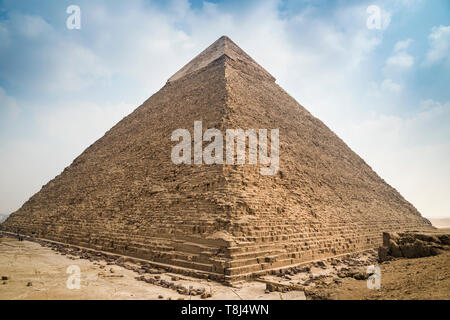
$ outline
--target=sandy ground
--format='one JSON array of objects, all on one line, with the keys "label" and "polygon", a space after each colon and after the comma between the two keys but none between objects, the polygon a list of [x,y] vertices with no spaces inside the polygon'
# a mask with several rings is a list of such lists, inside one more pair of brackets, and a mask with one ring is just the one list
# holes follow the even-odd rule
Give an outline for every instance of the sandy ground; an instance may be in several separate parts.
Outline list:
[{"label": "sandy ground", "polygon": [[[103,262],[94,262],[84,259],[72,259],[33,242],[21,241],[3,237],[0,241],[0,277],[8,277],[8,280],[0,280],[0,299],[4,300],[17,299],[170,299],[199,300],[201,296],[191,296],[179,294],[174,290],[136,280],[135,277],[140,276],[135,272],[115,265],[111,266]],[[205,288],[207,292],[212,294],[211,299],[245,299],[304,300],[305,296],[302,291],[278,292],[265,293],[266,285],[260,282],[250,282],[233,287],[225,286],[217,282],[197,279],[166,273],[158,276],[169,279],[173,276],[181,278],[176,282],[186,287]],[[68,289],[66,284],[71,274],[65,273],[70,265],[78,265],[81,271],[80,280],[80,289]]]},{"label": "sandy ground", "polygon": [[447,251],[440,255],[431,257],[411,259],[401,259],[381,264],[381,290],[368,290],[366,280],[356,280],[352,278],[344,278],[340,284],[333,283],[326,287],[319,289],[316,293],[321,299],[336,299],[363,300],[367,299],[374,300],[382,299],[395,300],[413,300],[417,299],[424,300],[450,300],[450,252]]},{"label": "sandy ground", "polygon": [[[186,288],[203,289],[212,296],[208,299],[234,299],[255,300],[260,299],[293,300],[320,299],[450,299],[450,251],[444,251],[439,255],[430,257],[411,259],[399,258],[379,264],[375,250],[314,262],[301,268],[306,269],[265,276],[258,281],[248,282],[230,287],[213,281],[205,280],[164,272],[156,274],[142,274],[105,261],[92,261],[58,252],[34,242],[20,241],[10,238],[0,238],[0,276],[8,279],[0,281],[0,299],[169,299],[198,300],[202,298],[198,295],[194,296],[179,294],[176,290],[137,280],[136,277],[150,277],[175,283]],[[367,281],[364,277],[368,265],[378,265],[381,270],[381,290],[367,289]],[[66,273],[68,267],[74,265],[79,266],[81,273],[80,289],[69,289],[66,284],[71,274]],[[341,275],[356,270],[359,276]],[[281,293],[283,286],[294,290]],[[269,282],[272,289],[268,290],[267,284],[262,281]],[[440,229],[440,231],[450,232],[450,229]]]},{"label": "sandy ground", "polygon": [[[342,278],[338,283],[330,281],[327,285],[318,287],[306,292],[308,297],[313,297],[317,299],[356,300],[381,300],[450,300],[450,251],[441,251],[441,255],[410,259],[401,258],[385,262],[378,264],[381,270],[381,286],[380,290],[368,290],[366,280],[358,280],[350,277]],[[438,233],[450,233],[450,228],[439,228]]]}]

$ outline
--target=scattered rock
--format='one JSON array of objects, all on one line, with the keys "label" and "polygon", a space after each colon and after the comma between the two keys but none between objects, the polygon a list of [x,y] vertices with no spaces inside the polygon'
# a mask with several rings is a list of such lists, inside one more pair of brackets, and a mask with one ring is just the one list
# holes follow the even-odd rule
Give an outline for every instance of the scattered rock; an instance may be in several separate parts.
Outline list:
[{"label": "scattered rock", "polygon": [[203,299],[207,299],[208,297],[208,292],[207,294],[206,292],[202,294],[201,297]]},{"label": "scattered rock", "polygon": [[345,268],[344,268],[336,274],[339,276],[337,277],[342,278],[353,278],[357,280],[367,280],[370,275],[366,273],[367,272],[354,268],[356,269],[345,270]]},{"label": "scattered rock", "polygon": [[357,272],[357,273],[353,275],[353,278],[357,280],[366,280],[368,279],[370,275],[368,273],[364,272]]},{"label": "scattered rock", "polygon": [[309,273],[311,270],[310,266],[306,266],[302,268],[300,268],[299,267],[298,272],[303,273],[301,272],[305,273]]},{"label": "scattered rock", "polygon": [[266,283],[266,290],[270,292],[272,292],[276,291],[276,287],[272,284],[270,283]]}]

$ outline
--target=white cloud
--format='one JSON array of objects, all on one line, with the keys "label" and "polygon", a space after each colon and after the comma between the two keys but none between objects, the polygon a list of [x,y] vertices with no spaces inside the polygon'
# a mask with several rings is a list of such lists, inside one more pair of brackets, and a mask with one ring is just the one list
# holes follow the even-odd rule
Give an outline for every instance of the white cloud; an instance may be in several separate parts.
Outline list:
[{"label": "white cloud", "polygon": [[385,78],[381,84],[381,89],[385,91],[389,91],[393,93],[398,93],[403,90],[403,86],[402,82],[404,77],[404,73],[413,67],[415,58],[406,52],[413,40],[409,38],[405,40],[399,41],[395,44],[393,50],[394,54],[387,58],[384,66],[382,70]]},{"label": "white cloud", "polygon": [[397,54],[388,58],[386,62],[386,67],[389,68],[398,68],[407,69],[413,66],[414,62],[414,57],[406,53],[402,52],[401,53],[397,53]]},{"label": "white cloud", "polygon": [[47,77],[45,83],[37,84],[38,87],[42,87],[47,90],[53,93],[62,90],[66,92],[77,92],[89,87],[100,82],[108,81],[112,74],[99,57],[91,50],[75,43],[62,41],[56,46],[51,49],[43,51],[39,51],[38,56],[42,63],[50,66],[49,71],[51,78]]},{"label": "white cloud", "polygon": [[450,66],[450,26],[444,26],[442,25],[438,27],[433,27],[431,32],[429,36],[430,47],[427,53],[425,63],[427,65],[431,65],[443,62]]},{"label": "white cloud", "polygon": [[394,82],[394,81],[390,79],[386,79],[382,82],[381,87],[381,89],[386,91],[390,91],[396,93],[400,92],[403,88],[404,87],[400,84]]},{"label": "white cloud", "polygon": [[7,37],[7,45],[4,50],[0,50],[0,59],[2,59],[2,77],[15,86],[22,86],[29,90],[34,90],[42,94],[80,91],[96,82],[103,81],[112,75],[104,65],[101,60],[92,50],[75,39],[64,34],[45,21],[42,17],[15,13],[0,22],[0,37]]},{"label": "white cloud", "polygon": [[397,52],[401,51],[406,50],[413,41],[411,38],[401,41],[399,41],[395,44],[394,49],[395,52]]}]

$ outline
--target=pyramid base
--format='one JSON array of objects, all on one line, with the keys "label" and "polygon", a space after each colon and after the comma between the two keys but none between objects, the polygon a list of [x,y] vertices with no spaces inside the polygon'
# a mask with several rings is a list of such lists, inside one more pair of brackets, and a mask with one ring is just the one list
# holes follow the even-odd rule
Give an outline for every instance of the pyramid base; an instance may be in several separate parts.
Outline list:
[{"label": "pyramid base", "polygon": [[[331,258],[339,258],[354,254],[376,249],[382,245],[382,233],[368,245],[358,247],[354,250],[332,254],[325,252],[321,254],[315,254],[313,259],[307,259],[307,253],[300,257],[296,258],[279,256],[275,261],[271,261],[252,264],[244,263],[240,266],[228,267],[232,265],[240,264],[238,260],[230,260],[222,264],[223,272],[214,272],[196,269],[197,264],[193,261],[190,265],[188,261],[171,261],[168,263],[120,253],[95,249],[83,246],[65,243],[48,239],[34,237],[27,235],[4,231],[0,231],[0,235],[11,237],[16,237],[21,236],[24,240],[31,241],[46,245],[61,251],[65,249],[76,249],[81,251],[86,256],[109,261],[113,260],[116,264],[120,265],[129,262],[147,268],[155,268],[162,269],[168,272],[203,279],[208,279],[231,285],[237,282],[249,281],[265,275],[278,273],[282,271],[304,266],[319,261]],[[210,264],[209,269],[219,269]],[[228,248],[231,252],[237,248]],[[223,269],[223,265],[228,265]],[[255,258],[259,261],[261,258]]]}]

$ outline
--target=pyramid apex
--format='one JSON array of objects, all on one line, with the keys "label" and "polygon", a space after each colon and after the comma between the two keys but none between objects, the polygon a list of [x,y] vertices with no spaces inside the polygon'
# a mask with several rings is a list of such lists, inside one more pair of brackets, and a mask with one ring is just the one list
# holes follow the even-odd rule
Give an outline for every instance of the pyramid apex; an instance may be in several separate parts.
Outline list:
[{"label": "pyramid apex", "polygon": [[236,45],[227,35],[223,35],[218,39],[216,41],[230,42],[234,44],[235,45]]},{"label": "pyramid apex", "polygon": [[275,82],[275,78],[272,76],[238,46],[226,35],[223,35],[219,38],[182,68],[167,80],[170,82],[177,80],[195,71],[207,66],[212,62],[218,59],[224,55],[234,60],[240,60],[252,65],[266,74],[270,78]]}]

